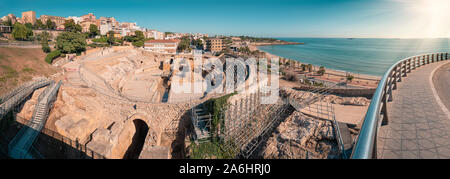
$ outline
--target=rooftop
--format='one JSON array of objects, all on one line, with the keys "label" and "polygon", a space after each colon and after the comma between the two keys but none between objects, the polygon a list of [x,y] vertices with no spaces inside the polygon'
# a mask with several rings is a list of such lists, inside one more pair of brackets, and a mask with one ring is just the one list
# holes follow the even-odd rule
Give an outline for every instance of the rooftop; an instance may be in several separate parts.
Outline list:
[{"label": "rooftop", "polygon": [[145,43],[177,43],[181,40],[177,39],[168,39],[166,40],[153,40],[145,41]]}]

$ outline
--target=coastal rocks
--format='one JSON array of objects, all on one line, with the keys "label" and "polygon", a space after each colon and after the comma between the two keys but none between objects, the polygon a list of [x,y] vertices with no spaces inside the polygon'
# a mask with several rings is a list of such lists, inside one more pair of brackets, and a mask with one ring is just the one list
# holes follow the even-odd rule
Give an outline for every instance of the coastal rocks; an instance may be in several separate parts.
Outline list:
[{"label": "coastal rocks", "polygon": [[276,130],[268,140],[261,153],[263,158],[284,158],[307,159],[313,159],[336,158],[338,151],[337,144],[336,142],[332,123],[329,121],[313,119],[303,115],[296,110],[291,116],[287,118],[285,122],[282,122]]}]

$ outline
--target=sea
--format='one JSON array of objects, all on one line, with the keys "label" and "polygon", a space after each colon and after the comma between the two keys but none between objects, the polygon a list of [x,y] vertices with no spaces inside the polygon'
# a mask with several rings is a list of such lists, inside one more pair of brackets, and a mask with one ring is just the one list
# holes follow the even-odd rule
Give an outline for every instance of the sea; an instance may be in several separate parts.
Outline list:
[{"label": "sea", "polygon": [[450,38],[410,39],[392,39],[370,38],[275,38],[282,40],[292,42],[300,42],[305,44],[295,45],[284,45],[262,46],[258,47],[260,50],[282,57],[318,66],[323,66],[326,68],[358,74],[363,74],[377,76],[382,76],[390,66],[398,61],[411,56],[427,53],[440,52],[450,52]]}]

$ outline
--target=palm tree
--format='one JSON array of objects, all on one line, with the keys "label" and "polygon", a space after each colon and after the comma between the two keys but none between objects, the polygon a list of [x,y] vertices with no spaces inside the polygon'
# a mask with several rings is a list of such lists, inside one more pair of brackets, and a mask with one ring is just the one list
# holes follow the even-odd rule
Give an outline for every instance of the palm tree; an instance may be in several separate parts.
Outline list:
[{"label": "palm tree", "polygon": [[354,76],[350,74],[349,75],[348,73],[346,78],[348,82],[351,82],[353,80]]},{"label": "palm tree", "polygon": [[321,76],[325,74],[325,70],[324,66],[320,66],[319,70],[316,72],[321,75]]},{"label": "palm tree", "polygon": [[312,70],[312,66],[313,65],[309,64],[307,66],[309,72],[310,72],[314,71]]},{"label": "palm tree", "polygon": [[307,65],[303,64],[301,64],[302,71],[306,71],[306,69]]}]

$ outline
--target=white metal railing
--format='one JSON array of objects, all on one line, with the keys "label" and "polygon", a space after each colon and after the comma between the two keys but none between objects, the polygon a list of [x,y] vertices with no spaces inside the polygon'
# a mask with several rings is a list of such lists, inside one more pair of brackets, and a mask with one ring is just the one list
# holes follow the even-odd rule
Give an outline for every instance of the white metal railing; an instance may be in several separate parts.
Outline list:
[{"label": "white metal railing", "polygon": [[378,86],[372,98],[371,102],[364,119],[358,138],[351,156],[352,159],[363,159],[376,158],[376,150],[377,146],[376,142],[379,128],[382,124],[388,124],[387,102],[393,100],[393,96],[392,91],[397,89],[398,82],[401,82],[402,78],[405,77],[415,69],[428,64],[445,60],[448,60],[450,56],[449,53],[429,53],[431,54],[426,54],[409,57],[399,61],[390,67],[386,72],[380,81]]}]

